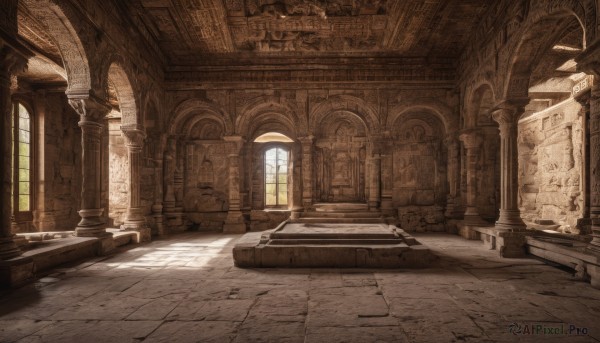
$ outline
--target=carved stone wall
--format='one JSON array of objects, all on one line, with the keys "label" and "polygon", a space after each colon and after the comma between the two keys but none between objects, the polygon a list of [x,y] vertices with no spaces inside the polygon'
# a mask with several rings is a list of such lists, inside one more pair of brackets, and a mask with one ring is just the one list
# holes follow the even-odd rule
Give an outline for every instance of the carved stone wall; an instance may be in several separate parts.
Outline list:
[{"label": "carved stone wall", "polygon": [[565,232],[578,233],[576,226],[577,220],[582,217],[584,196],[583,191],[583,162],[582,158],[583,150],[583,139],[581,107],[575,100],[571,99],[558,105],[537,113],[520,121],[519,126],[519,183],[520,205],[523,218],[532,222],[539,220],[549,220],[561,226],[560,230]]},{"label": "carved stone wall", "polygon": [[[287,212],[277,216],[264,212],[264,182],[261,144],[251,142],[258,136],[267,132],[278,132],[302,143],[301,170],[303,175],[297,178],[304,196],[311,193],[311,202],[368,202],[372,189],[372,178],[380,179],[377,202],[389,208],[394,214],[401,208],[403,224],[408,230],[444,230],[444,213],[448,192],[446,130],[456,130],[456,98],[442,88],[425,91],[392,89],[382,90],[331,89],[265,90],[243,89],[197,91],[172,91],[167,98],[171,109],[170,137],[183,141],[178,145],[177,156],[186,167],[184,182],[184,212],[191,225],[198,225],[207,214],[226,211],[227,205],[216,200],[219,194],[227,196],[227,151],[223,150],[229,143],[223,137],[237,134],[246,140],[240,151],[240,190],[241,206],[252,229],[273,227],[274,221],[289,216]],[[216,179],[209,192],[200,197],[198,185],[200,175],[211,175]],[[380,169],[371,168],[374,160],[380,160]],[[173,176],[165,175],[168,185]],[[210,170],[210,164],[214,173],[205,173],[204,169]],[[380,176],[370,175],[378,169]]]},{"label": "carved stone wall", "polygon": [[43,222],[43,226],[37,229],[46,231],[70,229],[74,227],[80,219],[78,215],[81,191],[81,134],[75,119],[77,116],[67,102],[64,94],[46,94],[45,133],[45,164],[44,168],[46,181],[45,186],[45,218]]},{"label": "carved stone wall", "polygon": [[118,227],[124,223],[126,212],[128,205],[129,175],[129,162],[127,154],[127,150],[120,126],[121,126],[121,118],[107,119],[108,129],[108,148],[105,159],[107,167],[105,173],[107,174],[108,194],[107,211],[109,227]]},{"label": "carved stone wall", "polygon": [[230,144],[218,141],[188,141],[185,145],[185,150],[182,157],[184,168],[183,206],[187,219],[202,229],[217,229],[222,228],[222,221],[229,207],[228,199],[229,187],[228,155],[231,149]]},{"label": "carved stone wall", "polygon": [[444,211],[448,193],[447,180],[447,148],[444,143],[443,127],[438,119],[427,113],[413,113],[404,117],[397,123],[394,131],[395,135],[395,142],[393,158],[393,205],[397,208],[401,225],[409,231],[423,231],[427,230],[444,231]]}]

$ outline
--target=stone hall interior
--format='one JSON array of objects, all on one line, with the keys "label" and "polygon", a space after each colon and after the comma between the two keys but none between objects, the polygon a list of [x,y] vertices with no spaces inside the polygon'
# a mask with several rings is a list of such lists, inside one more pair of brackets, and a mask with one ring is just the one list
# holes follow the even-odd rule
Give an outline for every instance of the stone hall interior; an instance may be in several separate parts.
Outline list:
[{"label": "stone hall interior", "polygon": [[0,0],[0,87],[1,129],[0,342],[161,342],[600,342],[600,1],[587,0]]}]

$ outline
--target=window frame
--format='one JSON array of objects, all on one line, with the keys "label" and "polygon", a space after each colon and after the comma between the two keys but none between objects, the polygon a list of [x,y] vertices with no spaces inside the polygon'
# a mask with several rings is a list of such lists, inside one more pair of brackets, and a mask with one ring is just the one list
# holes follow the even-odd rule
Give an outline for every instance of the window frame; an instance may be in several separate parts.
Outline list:
[{"label": "window frame", "polygon": [[[32,221],[35,204],[35,190],[34,186],[36,141],[35,136],[35,129],[34,112],[27,102],[19,98],[15,98],[12,102],[12,124],[13,122],[12,141],[13,148],[12,157],[12,168],[13,172],[12,183],[12,205],[13,203],[12,214],[15,222],[18,223]],[[25,211],[19,210],[19,128],[20,130],[19,121],[20,114],[19,112],[19,104],[29,113],[29,134],[30,132],[29,146],[29,209]]]},{"label": "window frame", "polygon": [[[284,145],[280,144],[270,144],[266,147],[265,147],[262,154],[263,158],[263,179],[262,179],[264,187],[263,196],[265,209],[287,209],[289,206],[289,177],[290,149]],[[286,172],[286,180],[285,184],[286,190],[286,195],[285,204],[280,203],[279,189],[281,184],[279,180],[279,163],[278,165],[279,157],[279,151],[284,151],[287,155]],[[267,160],[266,155],[270,150],[275,150],[275,169],[276,167],[275,176],[275,183],[267,183]],[[271,205],[267,204],[267,184],[275,184],[276,190],[276,205]]]}]

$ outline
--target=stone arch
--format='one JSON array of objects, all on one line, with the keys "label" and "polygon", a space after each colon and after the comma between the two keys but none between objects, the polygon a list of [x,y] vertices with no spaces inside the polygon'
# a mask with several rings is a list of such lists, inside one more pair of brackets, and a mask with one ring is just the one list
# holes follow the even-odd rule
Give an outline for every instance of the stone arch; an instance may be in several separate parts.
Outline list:
[{"label": "stone arch", "polygon": [[346,95],[337,95],[330,98],[323,102],[316,105],[311,112],[309,118],[309,125],[310,132],[314,133],[328,115],[334,112],[342,111],[351,113],[359,117],[366,126],[368,131],[367,135],[375,135],[379,133],[380,129],[379,118],[377,112],[373,108],[357,97]]},{"label": "stone arch", "polygon": [[234,131],[232,122],[228,113],[227,113],[215,104],[201,99],[190,99],[182,102],[173,110],[174,116],[169,126],[169,135],[175,135],[185,133],[185,128],[192,126],[200,120],[209,118],[220,124],[223,127],[225,135],[232,134]]},{"label": "stone arch", "polygon": [[458,124],[457,116],[453,114],[453,112],[451,108],[444,104],[436,102],[430,102],[428,103],[413,103],[403,104],[393,107],[390,112],[386,126],[389,129],[393,129],[400,118],[412,113],[419,112],[424,112],[432,115],[438,119],[443,125],[444,132],[450,132],[457,128]]},{"label": "stone arch", "polygon": [[316,137],[324,138],[325,137],[338,137],[342,134],[341,130],[344,130],[346,136],[360,136],[364,137],[368,136],[368,128],[362,117],[353,112],[345,110],[338,110],[333,112],[332,112],[326,117],[323,120],[315,130],[314,133]]},{"label": "stone arch", "polygon": [[293,122],[287,117],[281,113],[277,112],[265,112],[254,116],[254,117],[247,131],[241,134],[245,133],[248,139],[252,141],[264,133],[275,132],[282,134],[293,140],[297,140],[297,131]]},{"label": "stone arch", "polygon": [[107,82],[111,83],[114,86],[119,104],[119,108],[121,113],[121,126],[139,125],[143,125],[138,109],[137,100],[130,79],[123,66],[122,62],[118,61],[115,61],[111,63],[110,62],[107,73]]},{"label": "stone arch", "polygon": [[489,112],[497,102],[494,94],[493,85],[487,82],[484,82],[473,88],[466,100],[466,104],[468,107],[466,110],[466,115],[465,128],[472,128],[484,124],[489,124],[492,119],[487,117],[489,117]]},{"label": "stone arch", "polygon": [[[282,130],[287,132],[280,132],[291,137],[296,137],[300,134],[306,132],[306,126],[305,122],[291,107],[281,103],[272,97],[266,96],[262,96],[240,110],[242,114],[236,119],[236,133],[253,138],[257,137],[254,131],[258,129],[261,124],[265,124],[271,122],[278,126]],[[271,115],[273,120],[268,120]]]},{"label": "stone arch", "polygon": [[[396,118],[392,126],[392,133],[402,141],[413,141],[418,142],[430,140],[435,137],[442,138],[445,131],[445,128],[441,118],[431,111],[422,111],[417,108],[404,113]],[[406,129],[410,129],[410,132],[406,132]]]},{"label": "stone arch", "polygon": [[86,50],[83,45],[79,33],[85,30],[75,28],[74,24],[79,23],[76,15],[71,14],[68,8],[57,1],[53,0],[22,0],[21,2],[27,9],[44,27],[44,28],[59,49],[63,63],[67,76],[67,94],[85,94],[89,93],[91,89],[95,89],[92,81],[88,59]]},{"label": "stone arch", "polygon": [[[549,1],[547,2],[535,2],[521,34],[518,40],[513,43],[514,49],[506,67],[507,76],[502,89],[504,99],[523,99],[528,98],[531,74],[534,66],[540,61],[546,51],[562,37],[566,31],[575,21],[583,33],[581,41],[583,50],[586,45],[586,36],[585,15],[585,10],[578,1]],[[555,32],[540,34],[540,32],[545,32],[549,28],[556,28]]]},{"label": "stone arch", "polygon": [[212,116],[208,117],[204,117],[194,116],[187,121],[185,127],[184,136],[189,138],[191,140],[219,140],[223,138],[224,134],[224,128],[221,122]]}]

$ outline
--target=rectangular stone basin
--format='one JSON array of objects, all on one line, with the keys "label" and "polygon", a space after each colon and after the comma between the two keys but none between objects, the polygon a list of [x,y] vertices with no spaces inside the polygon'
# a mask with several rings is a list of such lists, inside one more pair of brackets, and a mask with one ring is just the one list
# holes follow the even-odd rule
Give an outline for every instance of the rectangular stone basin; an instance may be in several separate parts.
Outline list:
[{"label": "rectangular stone basin", "polygon": [[425,247],[401,229],[393,225],[383,224],[340,224],[318,223],[296,223],[284,222],[274,230],[249,233],[243,236],[233,250],[234,261],[237,267],[311,267],[370,268],[416,268],[428,266],[436,257]]}]

